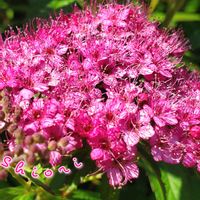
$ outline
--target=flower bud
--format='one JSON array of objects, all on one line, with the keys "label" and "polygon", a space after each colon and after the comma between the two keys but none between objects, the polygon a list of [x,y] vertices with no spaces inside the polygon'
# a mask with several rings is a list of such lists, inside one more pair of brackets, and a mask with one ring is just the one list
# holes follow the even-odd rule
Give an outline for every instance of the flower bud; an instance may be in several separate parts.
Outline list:
[{"label": "flower bud", "polygon": [[26,145],[30,145],[33,144],[33,140],[32,136],[29,135],[25,137],[25,141],[24,139]]},{"label": "flower bud", "polygon": [[18,116],[22,114],[22,110],[23,111],[21,107],[17,106],[16,105],[14,112],[14,114]]},{"label": "flower bud", "polygon": [[20,116],[18,116],[14,115],[13,119],[13,123],[14,122],[16,123],[20,121]]},{"label": "flower bud", "polygon": [[3,157],[8,156],[13,157],[13,153],[10,151],[5,151],[3,155]]},{"label": "flower bud", "polygon": [[3,109],[5,113],[9,113],[11,110],[11,105],[10,100],[8,96],[4,96],[2,100]]},{"label": "flower bud", "polygon": [[13,119],[14,122],[19,122],[20,120],[20,119],[22,112],[22,108],[19,107],[15,107]]},{"label": "flower bud", "polygon": [[21,145],[17,145],[14,150],[16,155],[18,156],[22,154],[23,153],[23,149]]},{"label": "flower bud", "polygon": [[19,126],[15,123],[13,123],[9,125],[7,129],[8,132],[12,134],[18,127]]},{"label": "flower bud", "polygon": [[58,143],[58,146],[63,147],[65,147],[69,142],[68,143],[68,138],[64,137],[60,139]]},{"label": "flower bud", "polygon": [[57,146],[57,142],[53,140],[49,142],[48,147],[49,150],[52,151],[56,150]]},{"label": "flower bud", "polygon": [[38,152],[38,148],[36,144],[32,144],[29,149],[32,153],[37,153]]},{"label": "flower bud", "polygon": [[0,143],[0,154],[1,156],[4,152],[4,148],[2,143]]},{"label": "flower bud", "polygon": [[1,109],[0,114],[0,120],[4,120],[5,116],[5,114]]},{"label": "flower bud", "polygon": [[8,175],[7,171],[5,169],[1,169],[3,170],[0,170],[0,181],[2,181],[6,180],[6,179]]},{"label": "flower bud", "polygon": [[61,164],[62,160],[62,157],[60,153],[56,151],[51,151],[50,154],[49,162],[52,166],[56,166],[60,164]]},{"label": "flower bud", "polygon": [[44,138],[40,133],[36,133],[33,135],[33,139],[35,143],[43,143],[44,142]]},{"label": "flower bud", "polygon": [[26,155],[26,161],[28,165],[34,165],[35,161],[35,156],[31,151],[30,153]]},{"label": "flower bud", "polygon": [[4,131],[7,124],[5,123],[7,122],[1,121],[0,122],[0,131],[3,132]]},{"label": "flower bud", "polygon": [[140,103],[144,102],[148,101],[148,94],[146,93],[140,93],[138,96],[138,103],[142,104]]},{"label": "flower bud", "polygon": [[23,139],[24,136],[23,133],[22,129],[18,127],[13,133],[13,136],[17,139]]}]

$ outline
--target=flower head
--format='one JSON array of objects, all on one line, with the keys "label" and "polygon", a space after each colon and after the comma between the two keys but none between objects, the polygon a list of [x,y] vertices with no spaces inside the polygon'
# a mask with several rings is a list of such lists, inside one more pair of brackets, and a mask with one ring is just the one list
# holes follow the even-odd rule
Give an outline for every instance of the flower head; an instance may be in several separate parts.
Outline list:
[{"label": "flower head", "polygon": [[[184,38],[181,31],[168,31],[164,29],[160,29],[158,23],[149,21],[146,13],[142,6],[113,4],[99,5],[94,14],[90,8],[67,15],[62,12],[55,17],[45,21],[38,18],[35,30],[28,31],[28,28],[15,34],[11,31],[4,41],[0,38],[0,131],[8,134],[6,144],[0,143],[0,154],[25,155],[27,163],[31,165],[40,162],[46,166],[50,163],[53,167],[61,164],[65,159],[80,148],[85,148],[85,140],[91,151],[90,156],[98,168],[107,174],[110,184],[115,187],[120,187],[139,176],[139,171],[136,164],[137,156],[137,145],[143,140],[150,142],[151,152],[155,160],[168,162],[173,164],[181,162],[186,166],[196,166],[200,169],[199,145],[200,131],[200,111],[199,107],[200,91],[200,85],[199,74],[192,75],[185,70],[176,68],[187,48],[187,42]],[[5,173],[1,170],[1,177],[6,177]]]}]

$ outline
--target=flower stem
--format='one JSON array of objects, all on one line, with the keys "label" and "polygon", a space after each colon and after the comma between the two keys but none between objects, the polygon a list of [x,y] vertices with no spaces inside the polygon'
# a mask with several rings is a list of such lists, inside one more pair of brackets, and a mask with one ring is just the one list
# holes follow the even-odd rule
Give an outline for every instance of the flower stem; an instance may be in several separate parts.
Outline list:
[{"label": "flower stem", "polygon": [[28,190],[30,189],[30,184],[26,181],[19,175],[15,174],[14,170],[11,168],[9,168],[8,171],[12,176],[14,178],[22,185]]},{"label": "flower stem", "polygon": [[159,0],[151,0],[151,1],[148,12],[148,13],[149,18],[157,6],[159,2]]},{"label": "flower stem", "polygon": [[170,6],[167,12],[165,19],[163,23],[163,26],[168,27],[174,16],[177,11],[184,5],[185,1],[186,0],[176,0],[175,4],[174,6],[168,5]]},{"label": "flower stem", "polygon": [[42,182],[37,179],[32,178],[31,174],[27,172],[26,171],[26,176],[37,186],[39,186],[43,188],[44,190],[53,195],[55,195],[55,194],[49,186]]}]

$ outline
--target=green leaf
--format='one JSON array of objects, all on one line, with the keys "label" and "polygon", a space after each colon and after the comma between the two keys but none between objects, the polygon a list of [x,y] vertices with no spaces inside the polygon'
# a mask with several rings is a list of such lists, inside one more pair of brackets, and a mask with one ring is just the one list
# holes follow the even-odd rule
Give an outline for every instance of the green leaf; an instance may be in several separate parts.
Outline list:
[{"label": "green leaf", "polygon": [[0,181],[0,188],[10,187],[9,186],[8,181]]},{"label": "green leaf", "polygon": [[47,6],[50,8],[54,9],[58,9],[63,7],[68,6],[76,1],[74,0],[53,0],[49,2]]},{"label": "green leaf", "polygon": [[[189,40],[191,45],[192,45],[192,50],[200,49],[200,36],[199,38],[200,33],[200,29],[198,28],[200,25],[200,23],[198,22],[194,22],[186,23],[187,22],[181,24],[184,29],[184,31],[186,35]],[[200,14],[199,16],[199,22],[200,20]]]},{"label": "green leaf", "polygon": [[106,200],[117,200],[119,199],[120,191],[119,189],[112,189],[114,188],[110,186],[108,182],[108,179],[106,175],[104,175],[101,182],[100,189],[101,195],[101,199]]},{"label": "green leaf", "polygon": [[159,2],[159,0],[151,0],[149,8],[149,14],[151,14],[156,8]]},{"label": "green leaf", "polygon": [[100,200],[100,193],[96,192],[82,190],[78,190],[74,192],[72,196],[73,199],[76,200]]},{"label": "green leaf", "polygon": [[185,168],[181,166],[176,166],[165,164],[160,164],[161,175],[162,181],[163,181],[165,185],[166,191],[167,200],[195,200],[200,199],[199,187],[200,183],[200,179],[195,175],[191,169],[190,170]]},{"label": "green leaf", "polygon": [[[151,193],[151,188],[148,177],[146,175],[145,171],[142,169],[140,169],[140,174],[138,179],[132,180],[131,184],[130,181],[124,188],[123,186],[120,192],[120,200],[155,200],[155,196],[154,195],[152,191]],[[134,194],[134,199],[133,197]]]},{"label": "green leaf", "polygon": [[12,200],[35,200],[35,194],[33,193],[28,193],[26,194],[24,194],[16,197]]},{"label": "green leaf", "polygon": [[200,6],[200,1],[198,0],[190,0],[190,2],[189,0],[185,6],[185,9],[183,9],[187,12],[197,12]]},{"label": "green leaf", "polygon": [[68,185],[72,184],[79,185],[81,181],[82,177],[84,177],[96,171],[96,167],[94,161],[91,160],[89,154],[90,150],[88,146],[86,144],[84,150],[83,149],[76,151],[76,153],[72,156],[75,157],[79,160],[78,161],[84,162],[83,163],[83,168],[79,169],[76,169],[73,164],[73,163],[70,158],[70,160],[69,165],[67,165],[72,171],[73,172],[69,175],[65,175],[65,183]]},{"label": "green leaf", "polygon": [[152,159],[141,149],[142,155],[140,155],[140,161],[139,163],[142,168],[146,170],[145,171],[147,175],[148,176],[152,191],[153,191],[155,196],[157,200],[166,200],[165,191],[165,189],[163,183],[161,179],[160,171],[158,167]]},{"label": "green leaf", "polygon": [[162,181],[164,182],[166,190],[167,198],[169,200],[180,200],[181,198],[181,193],[182,181],[180,176],[176,175],[176,174],[177,173],[173,174],[164,170],[161,170]]},{"label": "green leaf", "polygon": [[3,0],[0,0],[0,9],[7,9],[8,8],[8,4]]},{"label": "green leaf", "polygon": [[[174,16],[172,20],[172,22],[182,22],[189,21],[187,22],[194,21],[200,21],[200,14],[195,13],[191,13],[177,12]],[[160,21],[164,21],[163,20],[165,17],[165,13],[160,12],[156,12],[152,15],[151,19],[155,19]]]},{"label": "green leaf", "polygon": [[62,188],[65,183],[67,178],[68,178],[67,175],[63,174],[61,174],[58,172],[56,172],[49,185],[50,188],[57,193],[60,193],[60,188]]},{"label": "green leaf", "polygon": [[192,52],[190,51],[186,53],[183,58],[184,58],[184,62],[186,63],[186,67],[187,65],[189,69],[194,70],[200,70],[199,66],[200,62],[200,57]]},{"label": "green leaf", "polygon": [[[26,14],[26,15],[25,21],[27,21],[31,19],[31,18],[38,17],[47,17],[49,16],[50,10],[47,6],[47,5],[49,2],[49,0],[28,0],[28,4],[29,3],[26,9],[25,8]],[[24,6],[22,5],[24,4],[20,5],[20,7]]]},{"label": "green leaf", "polygon": [[14,11],[12,9],[8,9],[7,8],[6,13],[7,18],[11,20],[12,18],[13,20],[14,15]]},{"label": "green leaf", "polygon": [[9,200],[7,199],[12,200],[10,199],[15,200],[34,200],[34,193],[32,191],[28,191],[26,190],[22,187],[6,187],[8,188],[4,188],[0,189],[0,199],[3,200]]},{"label": "green leaf", "polygon": [[53,195],[55,195],[54,191],[47,185],[38,179],[33,178],[31,175],[31,173],[30,173],[26,171],[25,170],[26,175],[32,182],[33,183],[37,186],[39,186],[44,190]]}]

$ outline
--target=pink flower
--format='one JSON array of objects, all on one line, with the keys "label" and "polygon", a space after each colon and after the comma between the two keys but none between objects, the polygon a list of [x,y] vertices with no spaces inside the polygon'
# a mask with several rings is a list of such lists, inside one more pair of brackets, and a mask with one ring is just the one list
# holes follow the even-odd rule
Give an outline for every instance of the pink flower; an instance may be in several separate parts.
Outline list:
[{"label": "pink flower", "polygon": [[165,98],[160,97],[160,96],[155,94],[155,96],[154,94],[150,100],[150,106],[146,105],[144,105],[144,110],[146,110],[153,119],[156,124],[160,127],[163,127],[168,124],[171,125],[175,125],[179,122],[178,121],[176,117],[175,108],[172,101],[169,100]]},{"label": "pink flower", "polygon": [[53,167],[62,164],[62,155],[72,156],[79,148],[91,147],[90,156],[100,170],[106,173],[110,184],[114,187],[120,187],[139,176],[139,172],[136,161],[137,152],[136,145],[143,140],[150,143],[151,153],[155,161],[163,161],[174,164],[182,162],[187,167],[196,167],[200,171],[199,141],[200,137],[200,79],[199,73],[191,73],[176,66],[181,63],[181,58],[187,49],[187,41],[183,38],[182,31],[170,31],[160,28],[158,23],[149,21],[145,10],[141,6],[113,4],[99,5],[94,13],[89,7],[81,11],[76,10],[68,16],[62,12],[53,18],[46,20],[37,19],[36,28],[30,32],[28,28],[17,33],[10,32],[3,42],[0,36],[0,91],[2,98],[0,102],[0,128],[9,134],[4,144],[3,153],[24,156],[29,164],[40,162],[45,165],[49,162]]},{"label": "pink flower", "polygon": [[129,163],[124,164],[119,167],[119,166],[115,168],[115,167],[107,171],[107,177],[108,175],[110,185],[112,185],[114,187],[120,187],[124,185],[129,181],[133,179],[138,178],[139,174],[139,170],[137,166],[133,163],[129,162]]},{"label": "pink flower", "polygon": [[96,149],[93,149],[90,155],[92,160],[98,160],[102,158],[103,157],[103,153],[102,149],[98,148],[94,148]]},{"label": "pink flower", "polygon": [[49,162],[52,166],[56,166],[60,164],[61,164],[62,160],[62,157],[60,153],[56,151],[51,151],[50,154],[50,158]]},{"label": "pink flower", "polygon": [[182,160],[184,166],[189,167],[195,167],[196,165],[198,172],[199,170],[199,166],[200,158],[199,151],[200,149],[199,140],[190,138],[189,136],[188,138],[183,141],[183,142],[185,146],[185,153],[183,158],[183,162]]},{"label": "pink flower", "polygon": [[47,138],[52,137],[56,138],[60,138],[63,134],[62,127],[62,123],[64,123],[64,115],[63,117],[61,113],[60,115],[58,108],[59,104],[55,99],[48,100],[50,101],[44,101],[46,100],[39,98],[41,99],[35,99],[31,106],[24,112],[23,120],[21,120],[21,123],[24,127],[24,131],[28,134],[32,134],[35,132],[42,131],[44,136]]},{"label": "pink flower", "polygon": [[184,151],[185,146],[183,142],[182,142],[184,138],[183,131],[180,127],[176,126],[177,127],[171,128],[164,127],[162,128],[156,127],[155,131],[156,131],[155,135],[150,139],[151,150],[154,160],[159,161],[164,161],[168,163],[175,164],[180,163],[182,159]]},{"label": "pink flower", "polygon": [[139,142],[140,138],[144,139],[148,139],[154,135],[154,130],[150,123],[151,118],[150,117],[148,113],[143,109],[136,113],[136,114],[128,116],[122,123],[125,125],[123,132],[124,132],[123,138],[126,144],[131,146],[135,145]]}]

